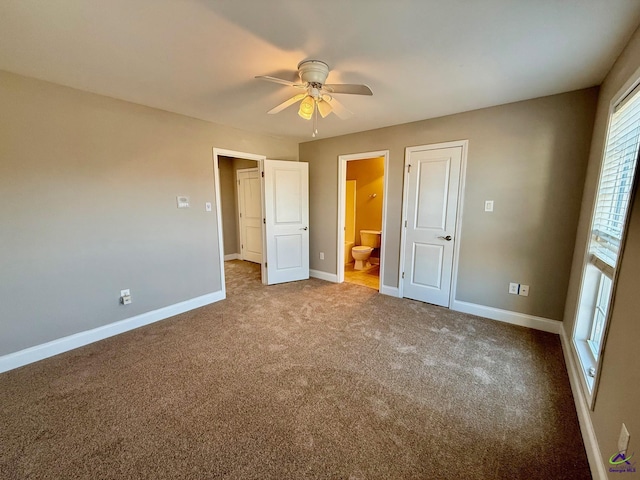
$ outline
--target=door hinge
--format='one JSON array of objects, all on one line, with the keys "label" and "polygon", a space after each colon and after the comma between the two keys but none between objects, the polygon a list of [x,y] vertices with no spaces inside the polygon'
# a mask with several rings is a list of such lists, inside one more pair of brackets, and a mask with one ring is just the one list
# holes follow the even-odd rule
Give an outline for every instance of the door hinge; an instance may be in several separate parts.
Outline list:
[{"label": "door hinge", "polygon": [[405,272],[402,272],[402,279],[406,278],[405,277]]},{"label": "door hinge", "polygon": [[242,218],[242,213],[239,214],[240,218]]},{"label": "door hinge", "polygon": [[268,264],[266,261],[265,263],[265,268],[269,267],[268,266]]},{"label": "door hinge", "polygon": [[244,249],[244,247],[242,243],[241,245],[241,249]]},{"label": "door hinge", "polygon": [[411,170],[411,164],[408,164],[407,171],[409,174]]},{"label": "door hinge", "polygon": [[263,224],[266,224],[266,220],[267,219],[263,218]]},{"label": "door hinge", "polygon": [[261,173],[262,178],[264,178],[265,177],[264,172],[263,170]]},{"label": "door hinge", "polygon": [[405,228],[407,228],[407,220],[405,220],[404,225]]}]

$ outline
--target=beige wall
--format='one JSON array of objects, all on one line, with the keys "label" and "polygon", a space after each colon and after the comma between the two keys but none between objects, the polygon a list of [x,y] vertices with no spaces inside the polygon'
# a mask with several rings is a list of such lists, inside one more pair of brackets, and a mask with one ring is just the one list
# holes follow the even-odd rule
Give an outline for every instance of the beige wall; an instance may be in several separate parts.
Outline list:
[{"label": "beige wall", "polygon": [[[640,343],[640,321],[638,321],[640,309],[640,236],[640,196],[636,194],[632,209],[626,244],[620,263],[620,270],[602,363],[599,388],[591,417],[604,464],[608,466],[608,458],[617,451],[617,442],[622,422],[626,424],[631,435],[630,452],[640,452],[640,371],[640,356],[638,350]],[[570,283],[565,312],[565,332],[571,337],[575,316],[581,273],[595,192],[602,158],[610,105],[617,97],[623,87],[640,78],[640,28],[635,33],[607,76],[601,87],[585,186]],[[640,478],[640,475],[610,473],[610,478]]]},{"label": "beige wall", "polygon": [[[402,204],[404,151],[406,147],[465,139],[469,139],[469,148],[462,230],[458,236],[461,246],[457,299],[478,304],[554,319],[562,319],[597,96],[597,88],[578,91],[371,131],[299,144],[300,160],[310,163],[311,268],[336,274],[337,198],[338,155],[389,150],[387,232],[384,241],[385,256],[384,285],[395,288],[398,284]],[[508,295],[508,282],[518,282],[530,285],[530,297]],[[485,200],[495,200],[495,211],[490,215],[483,211]],[[325,252],[325,261],[319,260],[319,251]]]},{"label": "beige wall", "polygon": [[[298,147],[295,142],[259,135],[0,71],[0,216],[2,223],[0,230],[0,356],[219,290],[221,286],[213,172],[212,146],[297,161]],[[129,287],[134,302],[126,307],[118,304],[119,291]],[[176,195],[190,196],[191,209],[176,209]],[[205,212],[204,203],[213,202],[213,212]]]},{"label": "beige wall", "polygon": [[[356,180],[356,202],[355,237],[357,245],[361,245],[360,230],[382,230],[382,224],[383,196],[384,178],[384,157],[368,159],[347,161],[346,180]],[[372,197],[373,193],[377,196]]]}]

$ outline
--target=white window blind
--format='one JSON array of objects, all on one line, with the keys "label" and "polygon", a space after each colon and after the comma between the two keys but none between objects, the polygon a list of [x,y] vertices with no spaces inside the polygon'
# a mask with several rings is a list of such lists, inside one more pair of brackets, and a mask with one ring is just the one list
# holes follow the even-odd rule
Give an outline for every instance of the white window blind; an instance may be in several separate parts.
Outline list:
[{"label": "white window blind", "polygon": [[625,223],[638,155],[640,140],[640,87],[639,86],[617,105],[611,118],[608,138],[598,191],[594,216],[590,249],[592,254],[615,269]]}]

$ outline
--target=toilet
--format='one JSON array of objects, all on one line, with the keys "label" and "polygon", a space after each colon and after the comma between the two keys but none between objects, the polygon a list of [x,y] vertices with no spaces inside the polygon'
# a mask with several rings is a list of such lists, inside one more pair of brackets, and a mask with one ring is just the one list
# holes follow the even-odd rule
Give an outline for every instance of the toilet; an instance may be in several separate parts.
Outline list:
[{"label": "toilet", "polygon": [[361,230],[360,233],[361,241],[361,245],[353,247],[351,251],[353,257],[355,261],[354,270],[362,270],[372,265],[369,262],[369,258],[374,249],[375,248],[379,248],[381,244],[381,232],[372,230]]}]

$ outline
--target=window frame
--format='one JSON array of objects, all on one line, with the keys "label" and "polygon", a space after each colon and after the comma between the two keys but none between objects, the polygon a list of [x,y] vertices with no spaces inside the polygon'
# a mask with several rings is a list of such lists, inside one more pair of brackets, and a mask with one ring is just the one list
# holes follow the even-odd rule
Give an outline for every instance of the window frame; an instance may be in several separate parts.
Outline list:
[{"label": "window frame", "polygon": [[[581,371],[580,380],[584,394],[590,409],[594,409],[606,347],[611,317],[614,307],[620,263],[624,253],[630,216],[637,192],[640,173],[640,150],[636,154],[636,165],[631,184],[628,207],[626,211],[615,266],[595,254],[591,247],[599,193],[610,136],[611,124],[617,107],[634,97],[640,102],[640,68],[610,102],[597,180],[590,212],[588,230],[584,247],[584,257],[580,272],[580,284],[570,341],[574,356]],[[601,281],[598,281],[598,289],[595,293],[594,301],[584,302],[585,295],[591,295],[586,291],[593,288],[593,279],[596,275],[608,277],[611,281],[610,292],[599,351],[599,355],[595,356],[588,342],[592,330],[598,294]],[[584,320],[588,314],[589,321]]]}]

